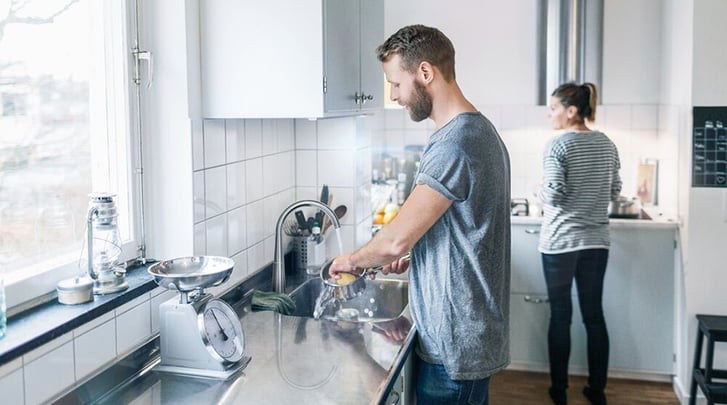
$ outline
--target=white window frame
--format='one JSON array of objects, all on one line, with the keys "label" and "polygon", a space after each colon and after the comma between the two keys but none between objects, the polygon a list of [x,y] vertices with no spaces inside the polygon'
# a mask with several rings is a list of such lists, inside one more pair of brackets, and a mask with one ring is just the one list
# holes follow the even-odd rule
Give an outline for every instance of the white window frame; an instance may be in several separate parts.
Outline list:
[{"label": "white window frame", "polygon": [[[94,20],[95,24],[92,28],[95,32],[93,49],[103,52],[91,56],[102,69],[97,69],[91,83],[103,83],[103,86],[91,86],[89,108],[97,110],[88,113],[91,120],[89,127],[92,134],[101,133],[107,136],[91,136],[92,192],[110,191],[116,194],[119,230],[123,240],[120,261],[128,261],[138,256],[141,228],[138,224],[138,211],[141,204],[135,201],[140,187],[134,176],[134,168],[138,159],[137,143],[139,126],[133,124],[138,118],[135,99],[138,95],[132,77],[134,58],[131,52],[131,47],[137,35],[137,17],[135,0],[88,0],[93,15],[102,17]],[[37,263],[23,269],[5,274],[6,304],[11,315],[32,306],[50,300],[59,281],[82,274],[78,264],[80,252],[73,252]]]}]

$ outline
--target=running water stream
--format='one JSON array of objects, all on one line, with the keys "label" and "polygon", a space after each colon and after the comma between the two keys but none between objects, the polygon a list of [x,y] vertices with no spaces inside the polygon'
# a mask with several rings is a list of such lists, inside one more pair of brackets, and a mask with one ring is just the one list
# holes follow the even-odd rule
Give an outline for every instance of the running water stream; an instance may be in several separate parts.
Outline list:
[{"label": "running water stream", "polygon": [[335,301],[333,295],[334,287],[329,285],[324,284],[320,294],[316,300],[315,308],[313,314],[314,319],[319,319],[327,307]]},{"label": "running water stream", "polygon": [[[314,319],[320,319],[320,318],[327,307],[336,301],[333,295],[334,287],[324,283],[321,292],[316,300],[315,308],[313,314]],[[343,252],[343,248],[341,235],[340,228],[334,228],[338,245],[339,251],[340,256]]]}]

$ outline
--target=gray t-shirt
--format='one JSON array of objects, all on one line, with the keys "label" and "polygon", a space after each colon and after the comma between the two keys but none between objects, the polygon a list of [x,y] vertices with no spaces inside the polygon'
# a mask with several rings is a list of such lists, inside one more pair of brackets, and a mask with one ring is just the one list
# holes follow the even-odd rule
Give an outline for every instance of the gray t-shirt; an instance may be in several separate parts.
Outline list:
[{"label": "gray t-shirt", "polygon": [[415,184],[427,184],[454,203],[413,247],[410,277],[410,309],[419,334],[418,354],[427,362],[444,365],[450,378],[457,380],[483,379],[509,364],[510,225],[510,164],[507,150],[493,125],[481,113],[462,113],[432,135],[422,156]]}]

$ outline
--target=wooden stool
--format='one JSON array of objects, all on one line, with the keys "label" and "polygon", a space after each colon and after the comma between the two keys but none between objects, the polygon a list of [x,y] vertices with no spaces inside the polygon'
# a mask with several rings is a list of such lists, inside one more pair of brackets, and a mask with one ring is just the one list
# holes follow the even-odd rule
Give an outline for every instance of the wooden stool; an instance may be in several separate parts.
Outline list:
[{"label": "wooden stool", "polygon": [[[717,403],[723,404],[727,403],[727,381],[723,382],[714,382],[713,379],[718,379],[723,380],[727,379],[727,369],[713,369],[714,342],[727,342],[727,316],[706,315],[696,314],[698,321],[698,325],[696,345],[694,360],[693,375],[691,384],[689,405],[694,405],[696,402],[696,388],[698,384],[707,399],[709,405]],[[703,337],[707,337],[707,346],[705,358],[705,368],[700,368]]]}]

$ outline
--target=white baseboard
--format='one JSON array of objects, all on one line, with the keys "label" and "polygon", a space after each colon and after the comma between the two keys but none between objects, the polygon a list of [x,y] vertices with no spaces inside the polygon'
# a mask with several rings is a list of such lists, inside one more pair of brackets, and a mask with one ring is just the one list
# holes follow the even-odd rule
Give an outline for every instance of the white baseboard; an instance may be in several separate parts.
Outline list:
[{"label": "white baseboard", "polygon": [[[608,369],[608,378],[618,378],[636,380],[659,382],[672,382],[673,376],[669,374],[664,374],[638,370],[630,370]],[[513,361],[508,367],[509,370],[540,372],[549,373],[549,364],[538,364]],[[571,367],[569,369],[569,374],[587,376],[588,372],[587,368],[581,367]]]}]

